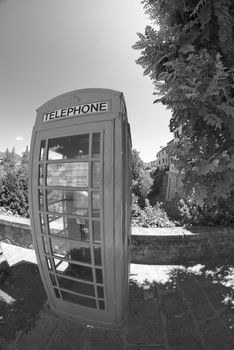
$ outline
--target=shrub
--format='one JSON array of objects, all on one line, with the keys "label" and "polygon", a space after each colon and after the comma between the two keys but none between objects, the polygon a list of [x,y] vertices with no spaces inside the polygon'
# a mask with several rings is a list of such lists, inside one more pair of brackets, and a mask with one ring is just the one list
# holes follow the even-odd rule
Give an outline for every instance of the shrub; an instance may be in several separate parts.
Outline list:
[{"label": "shrub", "polygon": [[182,224],[201,225],[230,225],[234,224],[234,193],[232,193],[230,197],[227,199],[222,198],[217,202],[208,201],[204,201],[204,205],[200,206],[190,197],[186,197],[185,199],[181,199],[178,204],[178,208],[180,213],[181,221]]},{"label": "shrub", "polygon": [[165,174],[165,171],[166,170],[157,168],[157,169],[154,170],[151,175],[153,180],[152,181],[152,185],[148,194],[148,198],[152,205],[153,198],[160,194],[160,190],[162,187],[163,182],[163,178]]},{"label": "shrub", "polygon": [[155,206],[153,207],[150,205],[148,200],[146,198],[144,210],[139,207],[133,212],[132,219],[132,224],[133,226],[146,227],[171,227],[175,226],[173,222],[169,220],[169,219],[165,211],[162,207],[162,204],[157,202]]},{"label": "shrub", "polygon": [[25,217],[29,217],[28,194],[28,157],[29,153],[27,148],[23,154],[20,162],[16,163],[16,156],[13,148],[12,153],[6,150],[5,157],[2,164],[0,168],[0,206],[11,212]]},{"label": "shrub", "polygon": [[167,214],[170,219],[174,221],[178,221],[179,222],[181,218],[181,215],[178,204],[178,198],[174,198],[174,199],[169,202],[169,201],[163,203],[163,207]]}]

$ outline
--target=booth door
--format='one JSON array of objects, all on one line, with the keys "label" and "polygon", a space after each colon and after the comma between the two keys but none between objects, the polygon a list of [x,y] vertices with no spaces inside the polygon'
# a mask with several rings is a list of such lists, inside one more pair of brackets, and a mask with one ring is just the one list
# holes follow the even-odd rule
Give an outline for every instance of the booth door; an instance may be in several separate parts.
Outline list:
[{"label": "booth door", "polygon": [[65,313],[74,314],[80,317],[96,321],[108,322],[114,320],[114,246],[112,221],[113,215],[113,199],[111,193],[113,193],[113,137],[112,122],[107,122],[88,125],[80,125],[69,128],[61,128],[40,132],[35,139],[33,162],[32,188],[34,232],[43,278],[51,301],[55,308]]}]

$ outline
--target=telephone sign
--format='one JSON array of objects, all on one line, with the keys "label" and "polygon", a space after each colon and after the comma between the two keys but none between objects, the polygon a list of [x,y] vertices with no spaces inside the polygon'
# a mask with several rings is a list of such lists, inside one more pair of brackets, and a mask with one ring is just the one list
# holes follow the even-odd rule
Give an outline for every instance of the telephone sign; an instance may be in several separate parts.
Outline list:
[{"label": "telephone sign", "polygon": [[78,116],[88,114],[99,113],[103,113],[108,111],[108,102],[94,102],[96,103],[92,103],[74,106],[66,108],[59,109],[51,112],[44,113],[43,118],[43,122],[45,122],[62,118],[65,118],[74,116]]}]

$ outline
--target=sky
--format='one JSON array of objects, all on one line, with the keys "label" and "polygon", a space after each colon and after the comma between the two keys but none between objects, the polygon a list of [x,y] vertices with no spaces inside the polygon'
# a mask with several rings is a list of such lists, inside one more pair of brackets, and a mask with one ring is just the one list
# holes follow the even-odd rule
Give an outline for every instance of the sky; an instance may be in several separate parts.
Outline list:
[{"label": "sky", "polygon": [[139,152],[142,159],[146,162],[154,160],[161,146],[165,146],[173,137],[169,130],[170,111],[160,104],[152,104],[155,98],[153,85],[148,76],[143,76],[143,69],[135,63],[141,52],[132,48],[138,39],[137,32],[143,33],[146,25],[150,24],[150,20],[145,13],[140,0],[10,0],[0,0],[0,152],[15,146],[16,153],[21,154],[30,142],[32,129],[35,121],[36,109],[44,103],[54,97],[69,91],[85,88],[109,88],[123,92],[126,102],[132,137],[133,147]]}]

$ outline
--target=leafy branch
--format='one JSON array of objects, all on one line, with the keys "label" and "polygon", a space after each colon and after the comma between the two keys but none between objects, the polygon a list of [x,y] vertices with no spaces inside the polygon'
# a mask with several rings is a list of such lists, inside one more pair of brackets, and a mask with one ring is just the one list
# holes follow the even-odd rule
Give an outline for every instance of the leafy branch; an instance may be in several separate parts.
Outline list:
[{"label": "leafy branch", "polygon": [[[155,90],[154,94],[158,96],[154,103],[161,102],[172,111],[172,116],[169,128],[173,131],[179,126],[183,127],[179,142],[174,149],[174,157],[177,161],[178,168],[186,174],[186,180],[187,193],[193,193],[195,198],[200,202],[207,198],[214,200],[231,195],[234,190],[234,68],[234,4],[232,0],[186,0],[182,1],[172,0],[143,0],[144,9],[154,24],[146,27],[144,34],[139,34],[139,39],[133,48],[141,51],[140,57],[136,62],[142,66],[145,75],[149,76],[153,83]],[[209,176],[209,182],[204,178]]]}]

